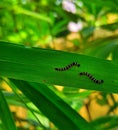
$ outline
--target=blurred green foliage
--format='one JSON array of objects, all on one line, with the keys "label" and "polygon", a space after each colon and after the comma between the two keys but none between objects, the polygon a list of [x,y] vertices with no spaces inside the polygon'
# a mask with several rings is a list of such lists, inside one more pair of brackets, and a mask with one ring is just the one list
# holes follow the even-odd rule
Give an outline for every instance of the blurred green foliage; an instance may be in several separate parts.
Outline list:
[{"label": "blurred green foliage", "polygon": [[[54,49],[59,49],[55,47],[57,43],[61,38],[63,42],[58,45],[67,46],[62,50],[68,50],[68,43],[65,45],[65,43],[70,42],[74,47],[69,49],[71,51],[78,53],[82,53],[86,55],[89,55],[105,59],[109,59],[115,61],[113,62],[118,63],[118,4],[118,0],[106,0],[108,1],[96,0],[97,1],[91,0],[88,1],[84,0],[74,0],[72,1],[66,0],[67,1],[61,0],[5,0],[0,0],[0,40],[3,41],[13,42],[19,44],[19,43],[23,44],[27,46],[36,47],[42,47]],[[58,92],[56,88],[52,87],[53,91],[67,102],[75,109],[78,111],[83,105],[85,99],[92,93],[89,91],[81,93],[78,93],[78,90],[65,88],[62,92]],[[96,128],[103,130],[115,130],[118,126],[116,122],[118,117],[102,117],[98,120],[94,121],[91,123],[97,126]],[[37,109],[29,105],[28,107],[30,111],[36,112],[36,114],[40,114],[40,119],[44,120],[39,124],[32,116],[32,120],[25,119],[25,121],[32,125],[33,124],[35,129],[40,130],[53,129],[50,124],[47,118],[42,115]],[[96,102],[101,105],[109,105],[109,110],[107,114],[109,115],[117,108],[118,104],[115,100],[112,94],[99,93],[102,98],[96,97]],[[21,106],[25,106],[20,101],[16,101],[16,97],[12,94],[12,98],[5,94],[4,95],[10,104],[13,104]],[[83,27],[74,32],[68,28],[70,22],[78,23],[80,24],[75,26],[81,26]],[[108,101],[107,96],[109,95],[112,101],[113,101],[113,105],[111,106]],[[87,105],[86,103],[86,108],[88,108],[91,101],[89,98]],[[89,118],[90,122],[92,120],[88,111]],[[29,129],[28,125],[27,128],[20,128],[23,129]],[[68,38],[70,35],[72,38]],[[27,100],[26,96],[24,100]],[[102,121],[105,120],[105,122]]]},{"label": "blurred green foliage", "polygon": [[[71,21],[75,22],[80,21],[83,26],[82,30],[78,31],[80,33],[81,37],[81,43],[86,44],[87,44],[90,38],[95,32],[97,28],[99,28],[109,30],[112,32],[117,29],[118,25],[117,18],[109,26],[108,15],[111,14],[117,14],[118,9],[117,5],[117,1],[114,1],[108,0],[105,2],[98,0],[95,2],[92,0],[88,2],[86,1],[77,0],[72,2],[65,2],[61,0],[55,0],[57,1],[49,0],[51,1],[45,0],[10,0],[2,0],[0,3],[0,36],[1,40],[3,40],[18,43],[20,42],[26,44],[24,45],[35,46],[38,44],[39,47],[42,44],[48,44],[54,39],[52,38],[62,37],[64,38],[70,33],[67,27],[69,22]],[[74,14],[73,10],[75,10]]]}]

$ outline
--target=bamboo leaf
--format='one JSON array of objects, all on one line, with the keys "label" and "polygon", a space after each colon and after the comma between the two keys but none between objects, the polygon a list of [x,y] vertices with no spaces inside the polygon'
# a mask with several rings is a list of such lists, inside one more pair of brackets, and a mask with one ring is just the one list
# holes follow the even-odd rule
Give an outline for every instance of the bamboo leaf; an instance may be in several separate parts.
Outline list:
[{"label": "bamboo leaf", "polygon": [[16,125],[15,127],[15,123],[12,116],[7,103],[3,94],[1,90],[0,91],[0,118],[1,116],[3,130],[17,130]]},{"label": "bamboo leaf", "polygon": [[[0,44],[0,74],[1,76],[5,76],[11,78],[29,81],[51,84],[61,85],[63,86],[80,88],[87,89],[102,91],[107,92],[118,92],[118,64],[115,64],[114,62],[96,58],[73,53],[64,52],[52,50],[43,49],[39,48],[28,48],[24,46],[13,44],[2,42]],[[79,73],[82,72],[88,72],[93,75],[96,79],[104,80],[104,83],[100,84],[95,83],[86,76],[80,76]],[[75,66],[73,67],[67,71],[56,71],[55,68],[58,67],[63,67],[71,63],[76,62],[80,64],[80,68]]]},{"label": "bamboo leaf", "polygon": [[43,84],[32,83],[28,83],[24,81],[20,81],[11,79],[12,82],[28,97],[43,113],[56,125],[57,125],[60,130],[67,130],[65,129],[72,130],[89,130],[93,129],[81,116],[77,113],[67,104],[52,91],[45,85]]}]

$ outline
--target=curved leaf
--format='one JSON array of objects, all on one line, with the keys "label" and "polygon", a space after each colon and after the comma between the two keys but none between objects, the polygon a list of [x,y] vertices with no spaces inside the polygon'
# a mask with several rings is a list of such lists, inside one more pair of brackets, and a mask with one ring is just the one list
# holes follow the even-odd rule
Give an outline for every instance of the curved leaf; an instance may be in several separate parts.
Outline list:
[{"label": "curved leaf", "polygon": [[2,122],[2,128],[5,130],[17,130],[16,126],[10,111],[7,103],[3,94],[1,90],[0,91],[0,115]]},{"label": "curved leaf", "polygon": [[[118,64],[115,64],[114,62],[87,56],[77,54],[58,51],[38,48],[28,48],[24,46],[6,43],[1,42],[0,45],[0,74],[1,76],[5,76],[11,78],[37,82],[48,84],[56,84],[64,86],[72,87],[102,91],[111,92],[118,92]],[[96,79],[99,79],[104,80],[104,83],[100,84],[95,83],[87,77],[85,76],[80,76],[79,73],[82,72],[88,72],[93,75]],[[80,64],[80,68],[75,66],[73,67],[67,71],[56,71],[55,68],[58,67],[63,67],[71,63],[76,62]]]},{"label": "curved leaf", "polygon": [[33,83],[28,83],[24,81],[20,81],[11,79],[12,82],[28,97],[43,113],[56,125],[57,125],[60,130],[67,130],[65,129],[72,130],[89,130],[93,129],[81,116],[77,113],[67,104],[60,98],[49,89],[46,85]]}]

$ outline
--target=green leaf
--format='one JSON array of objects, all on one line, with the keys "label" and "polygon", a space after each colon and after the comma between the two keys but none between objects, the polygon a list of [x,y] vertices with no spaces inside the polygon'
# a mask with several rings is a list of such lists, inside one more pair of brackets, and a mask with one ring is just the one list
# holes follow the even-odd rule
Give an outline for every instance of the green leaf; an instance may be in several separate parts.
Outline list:
[{"label": "green leaf", "polygon": [[43,113],[61,130],[67,130],[65,129],[72,130],[89,130],[93,129],[81,116],[77,113],[67,104],[60,98],[47,87],[46,85],[33,83],[28,83],[24,81],[20,81],[11,79],[12,82],[28,97]]},{"label": "green leaf", "polygon": [[93,26],[88,27],[84,28],[81,32],[82,37],[85,38],[90,37],[93,33],[95,29],[95,27]]},{"label": "green leaf", "polygon": [[118,65],[118,45],[114,48],[113,55],[113,59]]},{"label": "green leaf", "polygon": [[101,26],[104,30],[105,29],[112,31],[117,30],[118,26],[118,22],[115,22],[115,23],[103,25]]},{"label": "green leaf", "polygon": [[112,54],[112,60],[117,63],[118,57],[118,50],[117,52],[118,48],[118,37],[116,36],[112,36],[110,37],[109,37],[98,39],[94,41],[92,41],[86,49],[85,52],[86,54],[92,56],[93,54],[96,58],[97,57],[105,59],[111,54]]},{"label": "green leaf", "polygon": [[92,125],[96,126],[97,129],[95,130],[109,130],[113,129],[116,130],[118,126],[117,120],[118,122],[118,116],[103,116],[105,117],[101,117],[91,122]]},{"label": "green leaf", "polygon": [[67,30],[67,24],[68,20],[65,20],[61,21],[57,22],[59,23],[55,23],[54,27],[52,29],[52,33],[54,36],[62,32]]},{"label": "green leaf", "polygon": [[[0,42],[0,74],[1,76],[5,76],[11,78],[29,81],[38,82],[48,84],[53,84],[65,86],[69,87],[73,87],[87,89],[102,91],[107,92],[118,92],[118,64],[115,64],[114,62],[87,56],[77,54],[58,51],[38,48],[29,48],[24,46],[13,44],[2,42]],[[96,79],[99,79],[104,80],[104,83],[100,84],[95,83],[86,76],[80,76],[79,73],[81,72],[88,72],[92,74]],[[70,70],[66,71],[56,71],[55,68],[58,67],[63,67],[73,62],[76,62],[80,64],[80,67],[72,67]]]},{"label": "green leaf", "polygon": [[15,127],[15,123],[12,116],[7,103],[3,94],[1,90],[0,91],[0,105],[1,103],[0,108],[0,117],[2,121],[2,124],[3,130],[17,130],[16,125]]},{"label": "green leaf", "polygon": [[43,15],[45,14],[40,14],[26,9],[22,8],[18,6],[14,6],[13,11],[14,9],[15,13],[21,14],[25,14],[25,15],[33,17],[38,19],[41,20],[45,21],[49,23],[52,23],[51,19],[47,16]]}]

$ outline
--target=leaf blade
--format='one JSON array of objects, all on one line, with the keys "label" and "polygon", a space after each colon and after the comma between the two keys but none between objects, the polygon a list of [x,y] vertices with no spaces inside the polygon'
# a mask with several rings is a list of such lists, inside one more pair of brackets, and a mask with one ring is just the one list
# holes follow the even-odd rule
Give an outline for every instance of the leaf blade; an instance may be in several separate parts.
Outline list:
[{"label": "leaf blade", "polygon": [[33,83],[28,83],[24,81],[19,81],[11,79],[12,82],[28,97],[43,113],[52,121],[57,125],[60,130],[64,130],[67,129],[71,130],[75,129],[80,130],[91,130],[92,127],[80,116],[68,105],[60,98],[49,89],[46,85]]},{"label": "leaf blade", "polygon": [[2,120],[3,125],[3,129],[6,130],[12,130],[10,129],[14,130],[17,130],[16,126],[10,111],[7,103],[3,94],[1,90],[0,91],[0,104],[1,102],[0,109],[0,116]]},{"label": "leaf blade", "polygon": [[[24,80],[29,81],[45,83],[50,84],[56,84],[64,86],[76,87],[86,89],[96,90],[100,91],[111,92],[118,92],[118,64],[115,64],[114,62],[87,56],[77,54],[58,51],[44,49],[38,48],[27,48],[23,46],[7,43],[3,43],[3,41],[0,45],[0,74],[7,77],[11,78]],[[82,77],[78,75],[81,71],[88,72],[92,74],[93,75],[95,75],[96,79],[100,79],[104,80],[104,84],[96,84],[86,77]],[[71,69],[67,71],[63,72],[59,72],[55,71],[54,67],[63,67],[73,62],[77,62],[81,65],[80,66],[79,68],[74,67]]]}]

